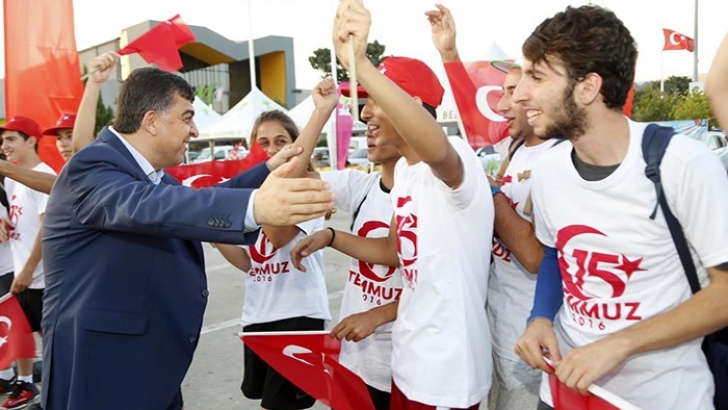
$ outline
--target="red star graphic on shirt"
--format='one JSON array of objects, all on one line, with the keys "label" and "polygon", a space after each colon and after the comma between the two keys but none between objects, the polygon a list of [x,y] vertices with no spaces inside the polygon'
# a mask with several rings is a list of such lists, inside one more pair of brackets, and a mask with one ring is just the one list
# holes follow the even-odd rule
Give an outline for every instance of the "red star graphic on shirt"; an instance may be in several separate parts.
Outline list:
[{"label": "red star graphic on shirt", "polygon": [[642,271],[646,270],[639,266],[644,258],[640,258],[635,260],[631,260],[627,258],[628,257],[622,254],[622,263],[614,268],[624,271],[626,275],[628,280],[630,279],[632,274],[637,271]]},{"label": "red star graphic on shirt", "polygon": [[513,179],[512,175],[508,175],[503,177],[501,182],[501,186],[505,185],[509,183],[512,183]]}]

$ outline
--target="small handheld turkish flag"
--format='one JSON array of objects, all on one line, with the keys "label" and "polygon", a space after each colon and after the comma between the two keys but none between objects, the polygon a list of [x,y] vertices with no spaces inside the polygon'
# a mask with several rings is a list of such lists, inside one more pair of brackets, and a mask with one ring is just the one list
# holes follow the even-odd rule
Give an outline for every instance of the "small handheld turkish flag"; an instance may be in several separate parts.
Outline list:
[{"label": "small handheld turkish flag", "polygon": [[34,358],[36,355],[35,340],[30,326],[24,313],[15,296],[7,294],[0,299],[0,369],[8,368],[17,358]]},{"label": "small handheld turkish flag", "polygon": [[338,410],[375,410],[364,381],[358,376],[340,364],[338,360],[341,344],[339,340],[331,337],[327,331],[321,332],[270,332],[242,333],[241,338],[246,345],[284,377],[305,392],[328,406]]},{"label": "small handheld turkish flag", "polygon": [[664,45],[663,50],[686,50],[690,52],[694,52],[694,40],[691,38],[684,35],[673,30],[663,28],[664,39]]},{"label": "small handheld turkish flag", "polygon": [[178,14],[167,21],[161,22],[145,33],[140,36],[118,51],[118,55],[124,55],[138,53],[146,62],[155,64],[161,69],[172,72],[176,71],[183,67],[183,64],[178,50],[186,44],[195,40],[195,36],[190,29],[182,20]]}]

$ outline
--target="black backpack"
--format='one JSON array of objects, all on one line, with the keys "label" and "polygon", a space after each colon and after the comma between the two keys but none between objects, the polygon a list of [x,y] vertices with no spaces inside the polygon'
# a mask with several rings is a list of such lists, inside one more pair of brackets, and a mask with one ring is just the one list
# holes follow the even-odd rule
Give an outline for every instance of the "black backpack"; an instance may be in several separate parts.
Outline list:
[{"label": "black backpack", "polygon": [[[647,164],[645,171],[646,176],[654,183],[658,202],[649,218],[654,219],[659,206],[664,216],[692,291],[696,294],[701,288],[693,261],[681,225],[669,208],[661,183],[660,170],[660,164],[667,148],[675,132],[672,128],[662,127],[651,123],[644,132],[642,144],[642,150],[644,159]],[[714,405],[717,410],[728,409],[728,328],[724,328],[705,337],[702,347],[715,382],[715,388]]]}]

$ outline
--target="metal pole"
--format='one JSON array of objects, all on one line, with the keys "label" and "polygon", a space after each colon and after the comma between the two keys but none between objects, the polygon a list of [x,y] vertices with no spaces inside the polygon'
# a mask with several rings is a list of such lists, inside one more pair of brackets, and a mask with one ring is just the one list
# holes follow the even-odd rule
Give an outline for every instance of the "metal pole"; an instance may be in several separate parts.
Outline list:
[{"label": "metal pole", "polygon": [[249,21],[248,25],[249,29],[249,36],[248,43],[250,74],[251,90],[257,88],[256,77],[255,53],[254,50],[254,42],[252,24],[252,0],[248,0],[248,5]]},{"label": "metal pole", "polygon": [[694,24],[694,66],[693,81],[696,82],[698,81],[698,43],[699,45],[698,36],[698,0],[695,0]]}]

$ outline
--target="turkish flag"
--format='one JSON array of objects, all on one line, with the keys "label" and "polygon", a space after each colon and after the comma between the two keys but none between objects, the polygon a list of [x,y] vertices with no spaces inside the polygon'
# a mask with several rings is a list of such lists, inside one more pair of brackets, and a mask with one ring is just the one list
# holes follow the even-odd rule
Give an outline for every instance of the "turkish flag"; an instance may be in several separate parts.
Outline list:
[{"label": "turkish flag", "polygon": [[[83,92],[83,84],[79,78],[81,73],[79,58],[75,42],[73,10],[73,0],[4,0],[5,90],[6,120],[20,114],[33,119],[44,129],[52,127],[62,113],[72,113],[77,111]],[[41,160],[50,166],[59,173],[65,162],[59,154],[54,137],[42,137],[38,143],[38,150]]]},{"label": "turkish flag", "polygon": [[260,146],[257,142],[254,142],[248,154],[245,158],[237,160],[215,160],[194,164],[187,164],[170,167],[164,170],[178,180],[181,184],[195,188],[202,188],[214,185],[231,178],[251,168],[268,159],[268,155]]},{"label": "turkish flag", "polygon": [[497,104],[502,96],[502,86],[506,75],[492,66],[488,60],[468,63],[456,62],[445,63],[444,65],[447,75],[464,129],[465,136],[473,149],[494,145],[508,136],[508,128],[504,118],[497,113]]},{"label": "turkish flag", "polygon": [[327,406],[339,410],[375,410],[365,384],[361,378],[340,364],[338,360],[341,344],[339,340],[331,337],[327,331],[321,332],[258,332],[242,333],[240,337],[247,346],[283,376],[301,389]]},{"label": "turkish flag", "polygon": [[148,63],[152,64],[156,64],[159,68],[173,73],[183,67],[183,64],[178,50],[186,44],[195,40],[195,36],[189,28],[182,20],[178,14],[167,21],[161,22],[145,33],[134,40],[125,47],[117,51],[119,55],[125,55],[137,53]]},{"label": "turkish flag", "polygon": [[25,315],[15,296],[11,294],[7,294],[0,299],[0,369],[7,369],[17,358],[35,358],[36,354],[35,340],[31,328]]},{"label": "turkish flag", "polygon": [[663,50],[686,50],[690,52],[694,52],[694,40],[691,38],[684,35],[673,30],[663,28],[664,39],[664,45]]}]

